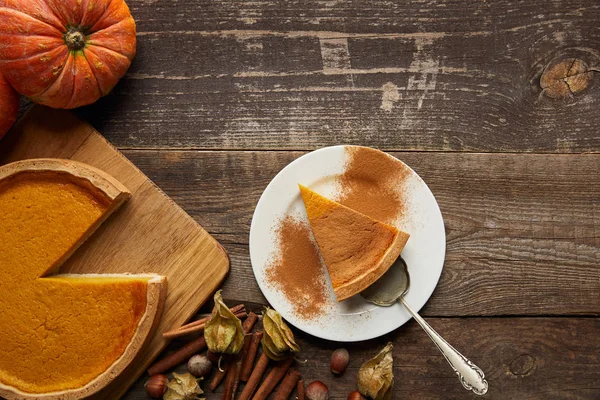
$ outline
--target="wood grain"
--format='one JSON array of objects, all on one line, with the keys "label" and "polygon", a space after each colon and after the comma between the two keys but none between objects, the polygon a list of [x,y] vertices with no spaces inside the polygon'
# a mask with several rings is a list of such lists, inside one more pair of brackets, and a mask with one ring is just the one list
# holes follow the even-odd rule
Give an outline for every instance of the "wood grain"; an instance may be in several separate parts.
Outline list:
[{"label": "wood grain", "polygon": [[0,145],[0,164],[28,158],[66,158],[87,163],[104,171],[124,184],[132,193],[131,199],[99,228],[67,261],[61,268],[61,273],[157,273],[167,277],[168,293],[161,321],[146,347],[140,351],[139,355],[114,382],[93,397],[97,399],[119,398],[167,344],[160,334],[166,330],[180,325],[192,316],[213,293],[223,280],[229,269],[229,260],[224,250],[209,234],[160,190],[130,162],[87,124],[75,118],[70,112],[34,107]]},{"label": "wood grain", "polygon": [[[494,400],[518,399],[537,400],[597,399],[600,392],[600,346],[597,340],[581,340],[594,336],[600,327],[600,319],[594,318],[429,318],[429,323],[451,343],[485,371],[491,389],[485,397]],[[393,399],[473,399],[480,398],[465,391],[439,351],[417,324],[411,320],[407,325],[382,338],[357,344],[345,345],[351,354],[348,370],[340,377],[334,377],[329,370],[330,353],[340,344],[316,340],[300,333],[296,335],[302,351],[300,356],[309,360],[305,365],[297,365],[306,383],[319,379],[328,384],[331,399],[346,399],[347,394],[355,390],[358,369],[390,340],[394,343],[394,372],[396,381]],[[146,399],[141,379],[123,399],[130,400]],[[209,394],[207,398],[219,398],[220,394]]]},{"label": "wood grain", "polygon": [[[447,231],[447,257],[440,283],[424,311],[429,316],[573,314],[600,315],[600,272],[597,267],[600,250],[600,155],[542,155],[427,153],[391,153],[417,171],[429,186],[440,204]],[[256,204],[266,185],[280,169],[304,153],[300,152],[152,151],[125,151],[126,155],[147,174],[226,247],[231,256],[233,268],[225,284],[224,296],[231,300],[265,302],[252,273],[247,247],[250,221]]]},{"label": "wood grain", "polygon": [[[248,254],[248,231],[254,207],[267,183],[283,167],[307,150],[334,144],[361,144],[394,151],[426,180],[441,206],[448,238],[447,261],[439,284],[423,312],[438,331],[486,371],[490,384],[489,399],[597,399],[600,394],[597,333],[600,326],[600,274],[597,263],[600,252],[600,138],[596,124],[600,116],[598,83],[600,64],[600,6],[596,0],[469,1],[373,0],[203,0],[127,0],[138,26],[138,53],[127,75],[107,98],[78,111],[117,146],[227,248],[232,258],[232,271],[224,286],[224,295],[232,304],[253,302],[255,312],[265,303],[252,274]],[[332,399],[344,399],[355,387],[356,369],[390,339],[395,340],[396,399],[470,399],[427,337],[411,322],[385,338],[349,346],[352,359],[349,372],[337,380],[329,374],[329,352],[338,346],[297,333],[309,363],[301,367],[306,383],[321,378],[330,386]],[[540,87],[540,76],[556,62],[578,59],[588,64],[591,85],[563,100],[550,98]],[[141,377],[124,399],[147,399]]]},{"label": "wood grain", "polygon": [[543,95],[539,80],[544,70],[556,60],[579,58],[595,71],[600,68],[600,32],[596,27],[600,12],[596,0],[565,0],[518,2],[503,0],[489,2],[393,0],[382,5],[379,1],[262,1],[204,0],[200,8],[195,0],[129,0],[138,28],[138,53],[127,76],[108,97],[81,112],[117,146],[124,148],[265,149],[310,149],[329,144],[360,144],[391,150],[574,153],[599,151],[600,141],[594,121],[599,119],[597,72],[591,73],[591,87],[565,100],[555,100]]}]

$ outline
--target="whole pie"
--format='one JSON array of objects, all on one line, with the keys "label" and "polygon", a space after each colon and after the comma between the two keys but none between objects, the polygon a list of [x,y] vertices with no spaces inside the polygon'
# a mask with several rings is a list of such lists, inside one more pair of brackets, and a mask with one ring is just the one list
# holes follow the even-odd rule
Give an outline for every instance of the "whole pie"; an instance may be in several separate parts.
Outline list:
[{"label": "whole pie", "polygon": [[376,220],[317,193],[304,186],[299,185],[312,231],[329,274],[337,300],[341,301],[357,294],[372,284],[384,274],[399,256],[409,238],[408,234],[392,226]]},{"label": "whole pie", "polygon": [[32,398],[78,399],[90,395],[105,386],[128,365],[143,345],[160,317],[166,294],[166,278],[156,275],[60,275],[57,268],[131,195],[123,185],[103,172],[84,164],[65,160],[41,159],[12,163],[0,168],[0,397],[11,399]]}]

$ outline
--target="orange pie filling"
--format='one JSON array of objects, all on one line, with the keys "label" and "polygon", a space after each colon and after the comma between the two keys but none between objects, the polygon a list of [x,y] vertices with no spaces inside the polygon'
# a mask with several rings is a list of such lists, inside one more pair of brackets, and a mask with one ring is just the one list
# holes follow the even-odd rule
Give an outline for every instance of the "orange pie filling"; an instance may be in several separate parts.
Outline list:
[{"label": "orange pie filling", "polygon": [[409,235],[392,226],[376,220],[325,197],[301,185],[299,185],[313,234],[318,245],[321,255],[329,273],[337,300],[341,301],[358,293],[376,281],[392,264],[400,254],[408,239]]},{"label": "orange pie filling", "polygon": [[86,276],[70,275],[45,276],[57,272],[58,267],[107,216],[114,208],[111,199],[86,181],[75,179],[65,173],[39,172],[23,172],[0,181],[0,386],[11,387],[26,393],[47,393],[83,387],[107,370],[124,352],[134,335],[147,306],[148,282],[153,276],[99,275]]}]

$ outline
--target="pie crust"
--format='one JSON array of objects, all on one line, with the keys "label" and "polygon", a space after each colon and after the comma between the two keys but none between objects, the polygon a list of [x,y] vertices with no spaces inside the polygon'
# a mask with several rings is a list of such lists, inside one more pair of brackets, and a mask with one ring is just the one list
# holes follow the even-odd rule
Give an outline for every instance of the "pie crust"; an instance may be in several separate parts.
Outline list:
[{"label": "pie crust", "polygon": [[400,255],[409,237],[409,234],[329,199],[303,186],[299,185],[311,227],[325,265],[329,273],[337,300],[342,301],[359,293],[371,285],[385,273]]},{"label": "pie crust", "polygon": [[[6,293],[11,292],[12,296],[0,296],[0,328],[5,318],[4,329],[0,329],[0,396],[7,399],[79,399],[92,395],[106,386],[127,367],[146,343],[160,319],[166,296],[166,277],[154,274],[61,274],[55,275],[61,265],[119,207],[132,195],[120,182],[99,169],[71,160],[37,159],[17,162],[0,167],[0,240],[7,241],[11,250],[0,254],[0,285]],[[60,351],[52,354],[66,355],[65,360],[79,357],[89,369],[84,382],[76,384],[79,364],[72,362],[64,367],[71,375],[63,386],[60,370],[44,370],[44,365],[64,366],[54,359],[42,360],[47,347],[57,343],[62,346]],[[113,346],[110,353],[101,346],[97,352],[88,357],[89,365],[85,363],[86,353],[76,353],[78,346],[87,349],[94,346],[71,344],[80,332],[83,343],[93,343],[89,338],[97,337]],[[86,314],[98,317],[98,325],[74,331]],[[9,337],[16,334],[6,327],[19,327],[18,334],[29,340],[14,341]],[[77,314],[68,307],[82,307],[89,302],[89,313]],[[37,307],[22,307],[15,299],[17,295],[22,300],[29,301]],[[33,315],[46,315],[50,318],[41,323]],[[58,212],[43,211],[45,202]],[[96,373],[97,362],[108,367]],[[122,336],[102,336],[105,330],[107,335],[123,332]],[[31,344],[22,346],[6,345],[23,342]],[[68,222],[68,226],[56,225],[57,221]],[[38,260],[45,260],[49,265],[38,265]],[[49,342],[38,343],[41,336]],[[52,296],[61,293],[60,301]],[[65,297],[74,292],[72,300]],[[46,311],[34,311],[47,306]],[[29,316],[23,310],[33,310]],[[116,315],[128,317],[117,320]],[[56,245],[42,246],[56,241]],[[21,356],[14,358],[12,351]],[[61,318],[53,318],[59,312]],[[57,216],[54,220],[47,215]],[[39,376],[40,384],[34,378]]]}]

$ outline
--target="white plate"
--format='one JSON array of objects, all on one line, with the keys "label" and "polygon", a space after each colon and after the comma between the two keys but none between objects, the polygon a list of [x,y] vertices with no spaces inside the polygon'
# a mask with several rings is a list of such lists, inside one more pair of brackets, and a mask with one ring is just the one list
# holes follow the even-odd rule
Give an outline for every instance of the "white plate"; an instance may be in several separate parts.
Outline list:
[{"label": "white plate", "polygon": [[[334,146],[316,150],[297,159],[281,170],[264,191],[258,203],[252,220],[249,243],[252,267],[260,288],[268,301],[286,320],[299,329],[320,338],[344,342],[361,341],[381,336],[401,326],[410,319],[410,315],[398,304],[391,307],[378,307],[366,302],[358,295],[339,304],[335,299],[331,283],[327,283],[330,303],[323,313],[312,319],[308,320],[297,314],[285,295],[267,281],[266,272],[273,254],[277,252],[278,241],[275,227],[282,218],[289,214],[308,221],[298,186],[298,182],[326,196],[335,196],[337,177],[344,172],[348,154],[344,146]],[[434,291],[443,268],[446,241],[443,219],[435,198],[425,183],[413,170],[394,158],[398,163],[398,168],[410,170],[404,184],[397,190],[402,190],[405,206],[404,217],[393,224],[411,234],[402,255],[408,266],[411,277],[411,287],[406,297],[409,304],[417,310],[421,309]]]}]

